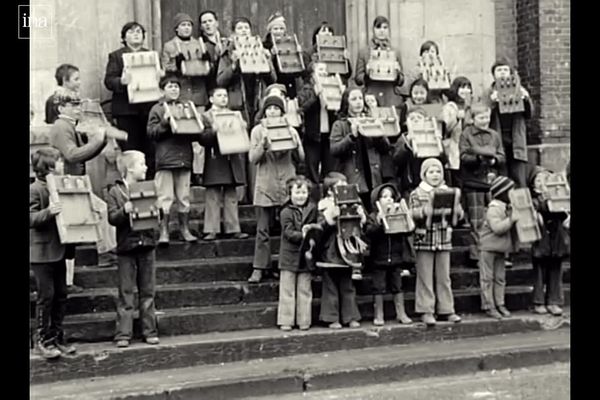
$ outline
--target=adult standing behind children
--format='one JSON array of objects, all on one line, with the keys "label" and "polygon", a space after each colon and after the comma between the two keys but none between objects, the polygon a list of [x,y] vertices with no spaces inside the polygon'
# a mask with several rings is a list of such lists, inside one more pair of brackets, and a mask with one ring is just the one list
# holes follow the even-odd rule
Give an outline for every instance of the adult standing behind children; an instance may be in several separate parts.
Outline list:
[{"label": "adult standing behind children", "polygon": [[109,54],[104,81],[106,88],[113,92],[111,108],[112,118],[116,119],[116,127],[129,133],[127,142],[119,142],[122,151],[131,150],[139,150],[145,154],[149,167],[147,174],[148,179],[154,179],[154,148],[153,144],[146,135],[146,126],[150,109],[154,102],[130,104],[127,91],[127,86],[132,78],[128,74],[124,73],[123,54],[135,52],[150,51],[143,46],[145,38],[145,28],[137,22],[127,22],[121,30],[121,38],[123,47]]},{"label": "adult standing behind children", "polygon": [[[365,85],[366,93],[376,95],[378,106],[393,106],[398,107],[403,103],[402,98],[400,93],[400,89],[404,82],[404,74],[402,70],[402,64],[400,52],[392,47],[390,39],[390,31],[389,20],[383,16],[377,16],[373,23],[373,37],[367,47],[359,51],[355,72],[356,70],[355,80],[358,85]],[[394,52],[400,68],[398,72],[397,78],[394,82],[388,81],[377,81],[370,78],[370,71],[366,68],[370,57],[371,50],[390,50]]]},{"label": "adult standing behind children", "polygon": [[199,24],[199,29],[200,33],[199,38],[202,39],[210,56],[210,60],[212,67],[209,75],[206,81],[208,93],[216,86],[217,70],[220,57],[224,50],[223,43],[219,29],[219,20],[216,12],[210,10],[206,10],[201,12],[198,18]]},{"label": "adult standing behind children", "polygon": [[[483,97],[483,101],[488,102],[492,111],[490,124],[490,128],[500,133],[502,138],[504,148],[506,155],[506,165],[502,174],[508,176],[515,182],[517,187],[523,188],[527,188],[527,164],[528,160],[527,149],[527,131],[526,120],[532,117],[534,110],[533,103],[527,90],[521,86],[521,93],[524,105],[524,112],[500,114],[498,100],[498,94],[494,82]],[[508,60],[502,58],[495,62],[491,69],[492,74],[495,80],[510,77],[514,72]]]}]

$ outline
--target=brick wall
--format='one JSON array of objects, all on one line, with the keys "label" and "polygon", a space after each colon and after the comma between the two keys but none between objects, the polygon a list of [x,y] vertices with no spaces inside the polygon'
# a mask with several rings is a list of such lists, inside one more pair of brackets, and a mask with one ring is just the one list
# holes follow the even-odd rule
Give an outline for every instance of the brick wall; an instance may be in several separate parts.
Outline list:
[{"label": "brick wall", "polygon": [[540,124],[543,142],[570,142],[570,0],[539,0],[540,52],[540,69],[542,89],[541,96]]},{"label": "brick wall", "polygon": [[516,4],[517,42],[517,61],[519,74],[523,85],[529,92],[536,108],[536,118],[529,121],[528,128],[529,139],[528,143],[532,144],[540,142],[540,134],[541,130],[539,117],[541,93],[540,52],[540,45],[539,4],[541,0],[517,0]]},{"label": "brick wall", "polygon": [[495,32],[496,54],[499,56],[504,56],[516,63],[517,59],[517,30],[516,7],[516,0],[495,0]]}]

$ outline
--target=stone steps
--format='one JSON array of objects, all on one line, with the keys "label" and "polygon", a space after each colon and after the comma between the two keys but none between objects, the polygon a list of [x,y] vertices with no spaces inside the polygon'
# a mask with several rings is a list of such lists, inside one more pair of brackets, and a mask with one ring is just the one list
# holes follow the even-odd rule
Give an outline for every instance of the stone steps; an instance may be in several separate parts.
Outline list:
[{"label": "stone steps", "polygon": [[[273,301],[242,304],[214,305],[199,307],[182,307],[158,310],[157,315],[160,337],[213,332],[220,332],[249,329],[272,328],[276,326],[277,303],[274,297]],[[66,338],[71,341],[86,342],[111,341],[114,335],[116,324],[116,311],[101,312],[71,315],[65,318],[64,325]],[[480,292],[478,288],[454,289],[455,309],[458,314],[480,313]],[[509,286],[506,290],[506,305],[511,310],[526,310],[532,307],[531,295],[532,286]],[[371,295],[356,296],[363,322],[373,318],[373,301]],[[385,314],[390,319],[395,313],[391,295],[385,295]],[[409,315],[414,315],[414,293],[406,293],[405,305]],[[319,301],[317,294],[313,300],[313,323],[318,324]],[[134,336],[139,337],[140,333],[139,320],[136,313],[134,324]],[[565,301],[568,306],[570,291],[569,286],[565,285]]]},{"label": "stone steps", "polygon": [[51,399],[75,398],[79,400],[104,399],[231,399],[274,394],[311,392],[325,389],[409,380],[417,378],[454,375],[570,361],[570,329],[555,329],[568,324],[568,320],[552,321],[538,317],[517,316],[502,321],[474,318],[459,324],[440,324],[434,328],[416,325],[378,328],[364,326],[358,329],[334,331],[325,329],[312,329],[306,332],[247,331],[240,335],[229,334],[203,335],[165,339],[158,346],[134,345],[127,349],[106,348],[101,346],[80,346],[80,354],[72,359],[63,359],[50,363],[34,355],[31,359],[31,397]]},{"label": "stone steps", "polygon": [[[191,271],[186,267],[160,267],[157,271],[169,271],[165,273],[157,273],[158,277],[155,300],[157,309],[167,309],[183,307],[199,307],[213,305],[248,304],[260,302],[276,302],[278,298],[279,283],[273,280],[269,280],[256,284],[250,284],[243,280],[235,280],[232,276],[226,275],[227,270],[221,271],[223,280],[216,280],[212,265],[195,266]],[[67,314],[82,314],[98,312],[110,312],[116,310],[118,298],[116,270],[112,271],[101,271],[105,274],[112,272],[111,277],[115,281],[113,286],[88,289],[82,293],[70,295],[67,301]],[[479,273],[477,269],[457,268],[451,271],[452,286],[455,290],[479,287]],[[531,284],[532,278],[531,265],[518,265],[507,271],[507,286]],[[372,293],[372,281],[369,274],[365,273],[365,279],[354,282],[358,295],[367,295]],[[413,293],[415,285],[415,275],[403,278],[404,290]],[[316,298],[321,291],[321,279],[318,275],[313,281],[313,293]],[[247,268],[238,269],[235,263],[231,269],[233,274],[238,275],[244,274],[239,278],[244,279],[247,274]],[[570,283],[570,267],[566,266],[563,279],[566,283]],[[30,297],[33,308],[36,297],[33,293]],[[181,272],[175,272],[176,268],[181,268]],[[210,270],[207,272],[203,271],[204,267]],[[224,268],[228,264],[221,264]],[[102,283],[107,283],[105,279]]]}]

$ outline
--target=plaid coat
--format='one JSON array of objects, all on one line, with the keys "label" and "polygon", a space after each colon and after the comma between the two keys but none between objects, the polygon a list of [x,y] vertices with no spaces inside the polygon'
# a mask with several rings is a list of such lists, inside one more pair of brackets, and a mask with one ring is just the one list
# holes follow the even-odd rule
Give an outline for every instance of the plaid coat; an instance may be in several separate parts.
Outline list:
[{"label": "plaid coat", "polygon": [[[432,202],[432,190],[422,183],[415,190],[411,192],[409,199],[409,206],[412,211],[412,215],[416,226],[414,240],[415,251],[448,251],[452,250],[452,227],[444,222],[434,220],[431,227],[426,227],[426,222],[427,218],[424,212],[424,207]],[[459,214],[463,213],[461,208]]]}]

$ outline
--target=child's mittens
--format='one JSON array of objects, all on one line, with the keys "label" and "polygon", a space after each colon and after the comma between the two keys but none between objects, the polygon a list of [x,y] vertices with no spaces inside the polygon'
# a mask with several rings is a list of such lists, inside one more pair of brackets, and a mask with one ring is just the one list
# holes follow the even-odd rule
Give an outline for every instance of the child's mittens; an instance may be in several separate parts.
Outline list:
[{"label": "child's mittens", "polygon": [[338,206],[333,205],[328,207],[323,211],[323,215],[326,221],[329,225],[335,225],[336,219],[339,215],[340,211]]},{"label": "child's mittens", "polygon": [[133,210],[133,204],[129,201],[127,201],[124,205],[124,212],[128,214],[130,214]]},{"label": "child's mittens", "polygon": [[[361,218],[361,224],[365,224],[367,220],[367,218],[363,207],[359,205],[357,208],[357,212],[358,214]],[[338,209],[339,211],[339,208]]]},{"label": "child's mittens", "polygon": [[563,227],[568,230],[570,230],[570,213],[565,220],[563,222]]},{"label": "child's mittens", "polygon": [[62,203],[60,202],[53,202],[51,201],[48,207],[49,211],[51,215],[55,216],[62,212]]}]

